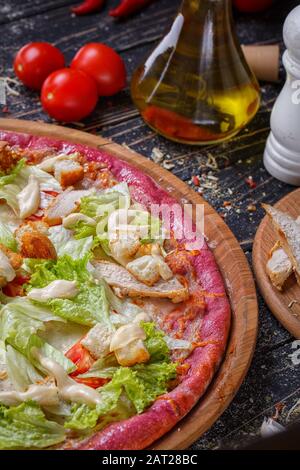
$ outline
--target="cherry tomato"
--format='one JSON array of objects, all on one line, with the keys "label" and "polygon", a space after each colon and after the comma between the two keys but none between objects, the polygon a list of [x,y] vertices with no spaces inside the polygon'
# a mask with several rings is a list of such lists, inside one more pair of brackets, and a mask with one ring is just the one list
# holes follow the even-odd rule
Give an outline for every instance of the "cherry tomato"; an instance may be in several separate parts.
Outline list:
[{"label": "cherry tomato", "polygon": [[17,54],[14,61],[14,70],[18,78],[27,86],[33,89],[40,90],[46,78],[54,71],[64,67],[65,65],[65,60],[63,55],[59,49],[48,43],[44,42],[33,42],[22,47]]},{"label": "cherry tomato", "polygon": [[66,357],[76,364],[77,369],[73,372],[69,376],[79,383],[81,383],[96,389],[101,386],[102,386],[109,381],[106,379],[94,377],[88,378],[78,378],[77,376],[84,373],[88,371],[95,361],[88,351],[79,341],[72,346],[66,353]]},{"label": "cherry tomato", "polygon": [[234,5],[239,11],[248,13],[255,12],[263,11],[264,10],[271,6],[273,2],[273,0],[234,0]]},{"label": "cherry tomato", "polygon": [[71,63],[71,68],[82,70],[94,78],[97,83],[99,96],[110,96],[115,94],[124,88],[126,84],[126,70],[124,62],[117,52],[104,44],[98,43],[89,43],[81,48],[76,54]]},{"label": "cherry tomato", "polygon": [[88,378],[83,378],[73,377],[73,378],[76,382],[81,383],[90,387],[96,389],[102,386],[108,382],[108,380],[106,379],[94,377]]},{"label": "cherry tomato", "polygon": [[41,93],[41,99],[43,107],[48,114],[56,120],[68,122],[73,121],[79,121],[91,113],[95,107],[98,99],[97,86],[94,80],[85,73],[81,71],[68,68],[65,68],[54,72],[47,78],[43,85]]},{"label": "cherry tomato", "polygon": [[28,276],[17,275],[14,279],[14,280],[5,285],[2,289],[3,293],[8,296],[11,297],[21,296],[25,295],[23,288],[23,284],[27,283],[30,279],[30,277]]},{"label": "cherry tomato", "polygon": [[94,360],[87,349],[83,347],[81,343],[77,341],[64,355],[73,362],[77,367],[76,371],[72,372],[70,375],[71,377],[75,377],[80,374],[87,372],[95,361]]}]

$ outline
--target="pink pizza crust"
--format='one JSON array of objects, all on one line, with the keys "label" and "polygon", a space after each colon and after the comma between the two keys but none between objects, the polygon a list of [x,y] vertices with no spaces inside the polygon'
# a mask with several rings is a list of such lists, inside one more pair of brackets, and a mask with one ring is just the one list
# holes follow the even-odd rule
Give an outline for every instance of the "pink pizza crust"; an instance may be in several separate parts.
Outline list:
[{"label": "pink pizza crust", "polygon": [[[202,346],[196,347],[186,361],[190,366],[189,371],[183,376],[179,385],[170,392],[160,397],[155,402],[146,412],[123,421],[111,424],[103,430],[76,444],[69,444],[73,448],[85,450],[90,449],[115,450],[119,449],[136,450],[146,448],[167,432],[187,414],[205,392],[213,377],[222,359],[226,346],[230,324],[230,306],[226,293],[223,280],[215,260],[203,238],[200,253],[193,257],[193,261],[199,287],[205,299],[206,306],[201,323],[200,334]],[[88,160],[104,162],[115,178],[120,181],[126,181],[129,185],[133,199],[147,207],[151,204],[161,204],[172,205],[177,202],[163,189],[156,184],[152,178],[144,174],[140,170],[121,160],[100,150],[81,145],[62,141],[58,141],[43,137],[0,131],[0,139],[8,142],[9,144],[32,150],[51,150],[68,154],[77,151],[84,155]],[[182,217],[172,220],[173,227],[182,224]]]}]

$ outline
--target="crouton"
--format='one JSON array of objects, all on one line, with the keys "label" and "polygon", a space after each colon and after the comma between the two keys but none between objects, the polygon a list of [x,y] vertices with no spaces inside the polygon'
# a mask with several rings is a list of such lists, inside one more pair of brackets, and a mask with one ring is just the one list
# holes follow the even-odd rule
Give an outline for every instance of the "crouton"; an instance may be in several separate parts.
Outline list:
[{"label": "crouton", "polygon": [[116,359],[121,366],[126,367],[130,367],[136,364],[148,362],[150,358],[150,355],[142,340],[138,339],[133,341],[126,346],[122,348],[115,350]]},{"label": "crouton", "polygon": [[57,254],[54,246],[48,237],[42,233],[37,231],[32,232],[26,232],[22,235],[20,240],[21,248],[21,255],[25,258],[48,259],[57,259]]},{"label": "crouton", "polygon": [[2,244],[0,242],[0,249],[8,258],[14,270],[18,270],[21,266],[23,261],[22,258],[23,257],[19,254],[14,252]]},{"label": "crouton", "polygon": [[1,261],[0,272],[0,287],[4,286],[9,282],[13,280],[16,275],[15,271],[21,267],[22,261],[22,257],[18,254],[12,251],[4,245],[0,244],[0,257]]},{"label": "crouton", "polygon": [[6,141],[0,141],[0,172],[4,173],[8,173],[15,165],[21,158],[21,154],[15,150],[14,150],[10,147]]},{"label": "crouton", "polygon": [[48,226],[45,222],[41,221],[26,221],[28,222],[24,222],[15,230],[14,235],[18,244],[21,244],[21,239],[23,235],[27,232],[39,232],[47,236],[48,234]]},{"label": "crouton", "polygon": [[82,166],[77,162],[73,160],[69,160],[65,160],[57,161],[54,166],[54,177],[58,180],[62,187],[67,188],[65,187],[71,186],[77,183],[83,179],[84,175],[84,170]]}]

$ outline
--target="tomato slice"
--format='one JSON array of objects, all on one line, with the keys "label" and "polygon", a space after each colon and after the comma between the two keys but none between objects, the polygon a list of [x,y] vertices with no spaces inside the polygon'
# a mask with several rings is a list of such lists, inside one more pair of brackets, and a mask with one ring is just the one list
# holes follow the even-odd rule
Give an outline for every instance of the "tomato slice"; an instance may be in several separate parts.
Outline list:
[{"label": "tomato slice", "polygon": [[71,377],[75,377],[80,374],[87,372],[95,361],[92,357],[87,349],[79,342],[78,342],[70,348],[66,353],[65,356],[73,362],[77,367],[76,371],[72,372],[70,375]]},{"label": "tomato slice", "polygon": [[24,295],[23,284],[27,283],[30,279],[30,278],[31,277],[27,276],[18,275],[10,282],[2,288],[3,293],[8,296],[11,297],[22,296]]},{"label": "tomato slice", "polygon": [[96,389],[102,386],[110,380],[107,379],[94,377],[88,378],[78,378],[77,376],[84,373],[88,371],[95,361],[88,351],[79,341],[74,345],[66,352],[65,356],[73,362],[77,367],[76,371],[72,372],[69,376],[79,383],[81,383]]},{"label": "tomato slice", "polygon": [[26,221],[41,221],[43,219],[44,215],[45,214],[41,215],[35,215],[33,214],[26,218]]},{"label": "tomato slice", "polygon": [[43,192],[54,197],[56,197],[59,193],[57,191],[51,190],[43,190]]},{"label": "tomato slice", "polygon": [[87,378],[83,378],[73,377],[73,378],[76,382],[81,383],[90,387],[96,389],[102,386],[109,381],[106,379],[94,377]]}]

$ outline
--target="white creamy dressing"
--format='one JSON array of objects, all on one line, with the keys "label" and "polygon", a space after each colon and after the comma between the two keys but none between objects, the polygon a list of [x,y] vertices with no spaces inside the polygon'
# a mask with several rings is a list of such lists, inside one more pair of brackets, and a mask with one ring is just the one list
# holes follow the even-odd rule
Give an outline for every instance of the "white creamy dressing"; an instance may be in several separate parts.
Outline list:
[{"label": "white creamy dressing", "polygon": [[123,348],[137,339],[144,340],[146,339],[146,335],[144,330],[136,323],[131,323],[121,326],[113,335],[110,344],[110,351],[112,352],[117,350]]},{"label": "white creamy dressing", "polygon": [[63,222],[62,224],[64,228],[68,229],[73,227],[77,222],[82,221],[88,225],[92,226],[96,226],[96,221],[92,218],[80,213],[73,213],[63,218]]},{"label": "white creamy dressing", "polygon": [[54,383],[50,384],[34,384],[30,385],[26,392],[10,391],[6,391],[0,392],[0,403],[1,403],[7,406],[15,406],[26,401],[31,400],[35,401],[42,406],[54,406],[59,404],[58,390]]},{"label": "white creamy dressing", "polygon": [[22,219],[28,217],[33,214],[38,210],[40,202],[40,184],[38,180],[34,175],[30,175],[28,180],[28,184],[23,188],[21,192],[16,195],[18,201],[20,216]]},{"label": "white creamy dressing", "polygon": [[75,402],[93,406],[101,403],[101,398],[98,392],[94,389],[87,386],[83,384],[78,383],[68,376],[68,375],[62,366],[51,359],[38,355],[40,363],[43,367],[49,374],[55,378],[57,385],[59,397],[64,400],[67,401]]},{"label": "white creamy dressing", "polygon": [[16,275],[15,271],[12,266],[9,259],[4,252],[0,249],[0,276],[5,278],[7,282],[8,282],[12,281],[15,277]]},{"label": "white creamy dressing", "polygon": [[76,281],[60,280],[55,280],[45,287],[43,288],[33,288],[27,295],[27,297],[33,300],[39,301],[43,302],[52,299],[58,298],[65,299],[69,299],[73,298],[78,294],[79,290],[76,285]]}]

